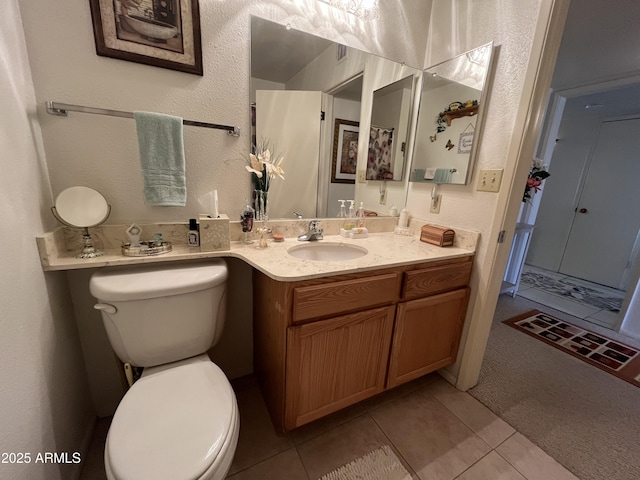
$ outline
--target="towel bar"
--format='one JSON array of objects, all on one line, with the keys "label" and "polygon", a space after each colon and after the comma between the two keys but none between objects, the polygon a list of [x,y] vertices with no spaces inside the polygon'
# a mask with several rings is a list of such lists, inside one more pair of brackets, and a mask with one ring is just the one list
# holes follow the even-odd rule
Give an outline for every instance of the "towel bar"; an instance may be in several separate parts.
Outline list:
[{"label": "towel bar", "polygon": [[[47,113],[59,116],[67,116],[69,111],[85,113],[105,115],[126,118],[134,118],[133,112],[129,112],[91,107],[73,105],[48,101],[47,100],[46,105]],[[240,133],[239,127],[188,120],[183,120],[183,125],[226,130],[228,135],[238,137]]]}]

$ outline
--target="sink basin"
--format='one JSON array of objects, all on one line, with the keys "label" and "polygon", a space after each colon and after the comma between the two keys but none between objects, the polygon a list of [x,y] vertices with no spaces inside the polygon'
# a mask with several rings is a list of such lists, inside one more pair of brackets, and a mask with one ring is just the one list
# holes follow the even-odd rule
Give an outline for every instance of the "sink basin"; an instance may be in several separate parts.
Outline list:
[{"label": "sink basin", "polygon": [[351,244],[341,243],[319,242],[300,244],[290,248],[286,251],[291,255],[300,259],[320,261],[340,261],[356,259],[369,253],[365,248]]}]

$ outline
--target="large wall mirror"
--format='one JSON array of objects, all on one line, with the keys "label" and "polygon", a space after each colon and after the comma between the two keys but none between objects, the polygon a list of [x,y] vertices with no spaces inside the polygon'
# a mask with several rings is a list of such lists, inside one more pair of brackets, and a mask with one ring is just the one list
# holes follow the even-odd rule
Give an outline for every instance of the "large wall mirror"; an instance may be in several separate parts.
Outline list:
[{"label": "large wall mirror", "polygon": [[[292,218],[297,211],[305,218],[337,216],[340,198],[365,202],[365,208],[384,214],[388,207],[376,208],[381,184],[372,180],[388,180],[398,184],[398,198],[405,199],[407,159],[406,145],[410,124],[413,89],[423,71],[263,19],[251,16],[251,62],[252,142],[267,140],[284,158],[285,181],[276,178],[269,191],[269,217],[274,218]],[[377,151],[368,150],[373,126],[381,137]],[[357,184],[358,173],[370,180]],[[367,162],[373,156],[378,163]]]},{"label": "large wall mirror", "polygon": [[486,83],[493,49],[493,43],[489,43],[424,70],[410,177],[410,181],[443,184],[466,184],[470,179],[482,124],[483,108],[487,95]]}]

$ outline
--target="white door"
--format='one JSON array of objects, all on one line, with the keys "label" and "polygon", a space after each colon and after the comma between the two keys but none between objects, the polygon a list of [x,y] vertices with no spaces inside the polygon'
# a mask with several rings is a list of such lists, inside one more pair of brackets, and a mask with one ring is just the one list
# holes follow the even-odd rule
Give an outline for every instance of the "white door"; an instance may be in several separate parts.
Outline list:
[{"label": "white door", "polygon": [[638,179],[640,179],[640,119],[634,119],[603,122],[593,153],[584,187],[577,206],[572,227],[559,270],[562,273],[612,287],[624,289],[623,280],[625,269],[629,268],[633,248],[640,229],[640,196],[638,192]]},{"label": "white door", "polygon": [[284,158],[283,167],[285,179],[276,178],[270,186],[268,201],[268,213],[271,218],[292,218],[294,210],[307,218],[313,218],[317,215],[316,210],[318,194],[318,178],[321,114],[322,106],[322,92],[296,91],[273,91],[257,90],[256,95],[256,139],[258,143],[263,139],[268,140]]}]

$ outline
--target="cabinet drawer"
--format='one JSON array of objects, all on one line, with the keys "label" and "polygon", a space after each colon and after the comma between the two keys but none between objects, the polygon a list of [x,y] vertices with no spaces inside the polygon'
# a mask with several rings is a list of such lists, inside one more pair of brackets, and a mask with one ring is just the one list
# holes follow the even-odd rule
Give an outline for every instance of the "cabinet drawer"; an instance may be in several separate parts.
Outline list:
[{"label": "cabinet drawer", "polygon": [[354,311],[361,309],[390,304],[398,300],[399,282],[399,273],[390,273],[359,279],[347,280],[317,285],[293,288],[293,323],[304,321],[310,319]]},{"label": "cabinet drawer", "polygon": [[422,297],[458,288],[467,286],[469,282],[472,266],[472,262],[467,262],[440,266],[406,272],[404,274],[404,280],[402,296],[403,299]]}]

